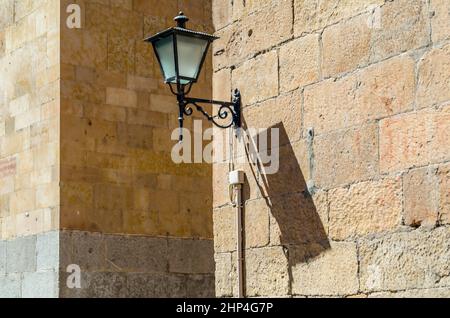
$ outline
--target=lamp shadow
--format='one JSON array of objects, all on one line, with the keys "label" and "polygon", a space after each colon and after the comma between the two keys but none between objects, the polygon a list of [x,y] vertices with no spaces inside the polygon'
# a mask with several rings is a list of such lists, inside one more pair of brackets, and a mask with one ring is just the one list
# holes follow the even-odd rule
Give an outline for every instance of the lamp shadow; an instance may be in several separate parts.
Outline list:
[{"label": "lamp shadow", "polygon": [[[312,196],[309,192],[305,178],[289,139],[284,126],[281,122],[268,128],[267,132],[263,134],[259,133],[253,140],[268,138],[266,149],[257,149],[258,152],[266,152],[272,158],[279,152],[279,169],[273,173],[264,174],[265,169],[260,161],[255,164],[249,164],[252,174],[247,177],[255,180],[260,192],[268,207],[271,215],[270,234],[271,245],[282,245],[288,260],[290,280],[292,284],[292,267],[298,264],[307,262],[330,248],[328,237],[320,215]],[[278,129],[280,147],[271,148],[272,142],[273,129]],[[248,179],[244,188],[244,199],[248,201],[250,194]],[[246,159],[250,162],[250,153],[246,151]],[[247,124],[244,118],[244,128],[247,132]],[[321,217],[328,218],[326,214]],[[320,213],[324,214],[322,209]]]}]

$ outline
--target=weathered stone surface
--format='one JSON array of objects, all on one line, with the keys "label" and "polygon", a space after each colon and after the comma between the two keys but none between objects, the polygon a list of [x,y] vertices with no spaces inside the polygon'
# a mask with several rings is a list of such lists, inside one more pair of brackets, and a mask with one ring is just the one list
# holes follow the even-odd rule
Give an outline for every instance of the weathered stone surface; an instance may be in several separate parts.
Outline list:
[{"label": "weathered stone surface", "polygon": [[214,246],[212,240],[177,239],[168,239],[168,248],[169,272],[174,273],[201,274],[205,274],[214,272],[214,261],[213,257],[214,251]]},{"label": "weathered stone surface", "polygon": [[[273,133],[272,129],[278,129],[279,145],[280,146],[298,141],[301,137],[302,115],[302,99],[301,90],[295,90],[295,91],[280,95],[276,98],[265,101],[254,106],[248,107],[243,110],[243,119],[248,129],[257,131],[249,131],[252,135],[257,134],[262,135],[263,131],[267,129],[267,137]],[[278,145],[272,144],[266,146],[270,148],[278,147]],[[269,138],[268,143],[274,141]],[[259,149],[263,148],[261,145]]]},{"label": "weathered stone surface", "polygon": [[450,3],[445,0],[431,0],[430,4],[433,14],[431,22],[432,22],[432,39],[434,43],[447,38],[450,37]]},{"label": "weathered stone surface", "polygon": [[305,89],[304,98],[304,122],[305,128],[313,127],[316,134],[320,134],[342,128],[360,125],[365,122],[385,117],[412,109],[414,98],[415,77],[414,60],[405,56],[388,60],[379,64],[373,65],[356,73],[337,80],[326,80]]},{"label": "weathered stone surface", "polygon": [[6,262],[7,252],[6,248],[7,246],[7,242],[5,241],[0,240],[0,276],[5,274],[6,272]]},{"label": "weathered stone surface", "polygon": [[232,21],[233,9],[233,1],[229,0],[212,0],[212,7],[214,7],[212,19],[215,30],[218,30],[222,28],[228,24]]},{"label": "weathered stone surface", "polygon": [[36,271],[36,236],[27,236],[29,237],[18,238],[8,242],[7,251],[7,273],[15,273],[32,272]]},{"label": "weathered stone surface", "polygon": [[329,216],[330,238],[337,240],[342,240],[357,236],[361,236],[383,232],[392,231],[400,226],[402,214],[402,186],[400,178],[375,181],[364,182],[352,185],[348,188],[340,188],[334,189],[329,191],[330,212]]},{"label": "weathered stone surface", "polygon": [[23,274],[22,286],[22,290],[21,297],[26,298],[54,298],[58,297],[58,276],[57,272],[53,271],[47,271],[45,272],[41,272],[27,273]]},{"label": "weathered stone surface", "polygon": [[440,205],[439,206],[440,222],[447,224],[450,224],[450,165],[447,164],[439,167],[438,171],[439,181],[439,201]]},{"label": "weathered stone surface", "polygon": [[447,106],[440,110],[427,109],[416,112],[385,119],[380,122],[380,170],[383,172],[397,171],[415,166],[420,166],[432,163],[440,162],[450,158],[450,146],[448,142],[450,129],[450,106]]},{"label": "weathered stone surface", "polygon": [[217,297],[229,297],[233,296],[233,287],[236,282],[235,281],[232,269],[233,268],[232,259],[232,253],[216,253],[214,257],[215,261],[215,289]]},{"label": "weathered stone surface", "polygon": [[298,246],[289,249],[290,264],[292,273],[292,294],[308,296],[314,295],[329,296],[341,296],[355,294],[358,292],[358,263],[355,243],[340,243],[332,243],[327,249],[317,244]]},{"label": "weathered stone surface", "polygon": [[404,220],[406,225],[417,227],[422,225],[424,226],[431,227],[435,226],[438,220],[439,204],[439,182],[436,168],[430,167],[410,171],[403,176],[404,206]]},{"label": "weathered stone surface", "polygon": [[369,61],[370,54],[371,34],[371,30],[367,22],[370,16],[368,14],[364,14],[347,21],[326,28],[322,36],[323,56],[322,54],[323,61],[322,65],[323,69],[323,76],[328,77],[333,76],[356,69],[358,67],[366,65]]},{"label": "weathered stone surface", "polygon": [[[223,28],[219,33],[222,38],[214,44],[214,48],[213,52],[215,56],[219,61],[214,61],[224,66],[229,66],[238,64],[253,56],[257,53],[262,52],[292,37],[292,22],[293,18],[292,1],[288,0],[280,0],[257,3],[258,1],[253,1],[258,8],[251,16],[243,15],[241,19],[230,27]],[[274,28],[275,24],[278,27]]]},{"label": "weathered stone surface", "polygon": [[0,29],[3,29],[10,25],[14,20],[14,0],[5,0],[0,9]]},{"label": "weathered stone surface", "polygon": [[296,194],[298,193],[278,196],[274,195],[267,199],[270,209],[269,213],[270,221],[270,245],[292,245],[318,243],[322,244],[327,242],[328,226],[328,212],[327,195],[323,191],[311,196],[305,193]]},{"label": "weathered stone surface", "polygon": [[378,173],[378,139],[377,126],[372,124],[355,129],[349,129],[342,132],[331,133],[327,135],[317,136],[314,140],[314,157],[322,160],[316,160],[314,166],[314,179],[316,186],[329,188],[337,185],[350,183],[368,178],[374,176]]},{"label": "weathered stone surface", "polygon": [[[83,271],[102,271],[111,265],[107,264],[106,253],[106,244],[104,235],[97,233],[79,232],[75,231],[70,233],[72,241],[70,242],[73,243],[65,248],[71,249],[72,253],[71,260],[74,264],[79,264]],[[65,264],[66,266],[70,264]]]},{"label": "weathered stone surface", "polygon": [[450,85],[450,74],[448,70],[450,67],[450,44],[441,48],[437,48],[430,51],[423,56],[419,63],[417,101],[417,106],[420,108],[428,107],[434,105],[450,100],[450,93],[448,89]]},{"label": "weathered stone surface", "polygon": [[268,246],[270,234],[269,227],[269,208],[266,201],[263,199],[259,199],[252,201],[248,201],[245,206],[244,218],[245,230],[245,244],[246,248],[251,248]]},{"label": "weathered stone surface", "polygon": [[0,297],[3,298],[17,298],[21,297],[21,279],[20,274],[8,274],[7,276],[1,275],[0,276]]},{"label": "weathered stone surface", "polygon": [[106,238],[106,258],[111,270],[120,271],[130,271],[146,273],[153,272],[166,272],[168,265],[168,253],[167,240],[160,238],[134,237],[132,236],[110,236]]},{"label": "weathered stone surface", "polygon": [[388,2],[381,8],[379,20],[380,26],[373,29],[372,49],[371,58],[372,61],[377,61],[387,57],[395,55],[408,50],[425,46],[429,43],[430,37],[428,4],[426,0],[398,0]]},{"label": "weathered stone surface", "polygon": [[130,297],[149,298],[178,297],[186,297],[186,290],[185,277],[181,275],[154,274],[150,275],[146,274],[132,274],[127,277],[127,287],[130,293]]},{"label": "weathered stone surface", "polygon": [[300,0],[295,0],[294,4],[295,16],[295,21],[294,26],[295,32],[295,36],[299,36],[306,33],[324,28],[326,26],[351,17],[363,12],[369,12],[380,5],[384,4],[384,1],[380,0],[374,0],[369,3],[364,1],[352,0],[339,1],[337,0],[328,1],[314,0],[310,1]]},{"label": "weathered stone surface", "polygon": [[59,262],[59,232],[57,231],[47,233],[38,235],[37,234],[36,247],[36,261],[37,271],[53,270],[57,271]]},{"label": "weathered stone surface", "polygon": [[447,288],[434,288],[432,289],[414,289],[405,291],[393,292],[381,292],[369,294],[369,298],[450,298],[450,290]]},{"label": "weathered stone surface", "polygon": [[107,50],[108,46],[106,34],[104,33],[89,31],[82,29],[65,29],[66,31],[62,33],[64,38],[64,40],[61,45],[61,62],[66,64],[79,65],[104,69],[107,67]]},{"label": "weathered stone surface", "polygon": [[289,289],[289,284],[288,261],[282,247],[271,247],[269,248],[260,248],[248,250],[246,253],[246,288],[247,296],[251,297],[260,296],[287,296]]},{"label": "weathered stone surface", "polygon": [[213,275],[191,275],[186,278],[186,297],[191,298],[211,298],[215,297],[214,286],[215,280]]},{"label": "weathered stone surface", "polygon": [[68,289],[66,285],[67,273],[63,272],[62,271],[60,279],[60,297],[63,298],[124,298],[128,295],[127,278],[124,273],[104,272],[83,272],[81,276],[81,288]]},{"label": "weathered stone surface", "polygon": [[236,214],[235,210],[230,206],[225,207],[214,210],[213,214],[214,234],[214,245],[216,253],[226,252],[230,252],[236,250],[237,243],[236,232],[236,222],[235,218]]},{"label": "weathered stone surface", "polygon": [[[277,51],[273,50],[268,53],[259,56],[246,62],[241,66],[233,71],[232,74],[233,87],[239,87],[242,95],[244,105],[248,105],[276,96],[278,93],[278,76],[276,75],[278,72],[278,60]],[[264,73],[260,71],[264,69]]]},{"label": "weathered stone surface", "polygon": [[430,232],[417,230],[416,231],[399,233],[393,234],[386,237],[372,240],[362,241],[359,250],[359,254],[361,278],[361,287],[363,291],[391,291],[421,288],[448,287],[450,284],[449,278],[450,266],[448,260],[450,256],[450,250],[448,242],[450,237],[450,232],[448,227],[441,227]]},{"label": "weathered stone surface", "polygon": [[279,52],[280,70],[280,91],[285,92],[316,82],[319,78],[320,66],[319,43],[319,35],[313,34],[292,41],[281,47]]}]

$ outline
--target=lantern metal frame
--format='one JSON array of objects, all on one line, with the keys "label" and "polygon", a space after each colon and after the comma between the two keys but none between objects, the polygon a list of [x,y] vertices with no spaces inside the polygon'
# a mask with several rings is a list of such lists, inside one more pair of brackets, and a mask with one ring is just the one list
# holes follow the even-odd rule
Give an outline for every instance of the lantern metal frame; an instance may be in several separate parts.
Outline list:
[{"label": "lantern metal frame", "polygon": [[[212,42],[219,38],[206,33],[186,29],[186,23],[189,19],[181,11],[178,16],[173,19],[177,22],[177,26],[158,33],[155,35],[144,40],[152,44],[155,54],[163,75],[165,79],[165,83],[169,85],[171,91],[177,98],[179,109],[180,142],[183,138],[182,130],[185,116],[192,116],[194,107],[198,111],[209,121],[213,123],[216,127],[226,129],[232,127],[238,128],[241,127],[241,95],[239,90],[235,89],[232,95],[231,101],[220,101],[208,99],[188,97],[194,83],[196,83],[203,67],[207,54]],[[177,35],[181,35],[193,38],[198,38],[208,41],[202,58],[195,78],[180,76],[179,68],[177,40]],[[169,36],[173,36],[173,45],[175,72],[175,76],[166,79],[165,73],[161,61],[156,45],[158,41]],[[207,104],[218,105],[219,107],[216,115],[210,115],[200,104]],[[181,83],[181,80],[187,80],[187,84]]]}]

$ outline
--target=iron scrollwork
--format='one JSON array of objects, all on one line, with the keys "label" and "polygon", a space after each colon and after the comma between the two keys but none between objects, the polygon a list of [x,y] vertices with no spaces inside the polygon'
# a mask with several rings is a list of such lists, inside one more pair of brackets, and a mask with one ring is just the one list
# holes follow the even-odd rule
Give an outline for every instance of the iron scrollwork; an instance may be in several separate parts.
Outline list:
[{"label": "iron scrollwork", "polygon": [[[235,90],[231,102],[219,101],[205,99],[185,97],[184,89],[180,89],[181,93],[177,94],[178,100],[179,110],[180,140],[181,142],[183,138],[182,132],[184,116],[192,116],[193,114],[194,108],[204,116],[207,120],[211,122],[217,127],[225,129],[232,127],[238,128],[241,127],[241,96],[238,89]],[[208,104],[220,106],[217,111],[216,115],[209,114],[200,104]]]}]

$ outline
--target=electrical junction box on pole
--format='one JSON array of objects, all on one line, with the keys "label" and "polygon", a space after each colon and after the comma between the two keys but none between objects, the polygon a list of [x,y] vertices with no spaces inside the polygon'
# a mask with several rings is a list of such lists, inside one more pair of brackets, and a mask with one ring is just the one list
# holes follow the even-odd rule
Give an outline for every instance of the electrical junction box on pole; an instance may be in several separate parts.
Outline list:
[{"label": "electrical junction box on pole", "polygon": [[244,184],[245,180],[245,175],[244,171],[236,170],[235,171],[231,171],[229,174],[229,184],[232,185],[240,185]]}]

